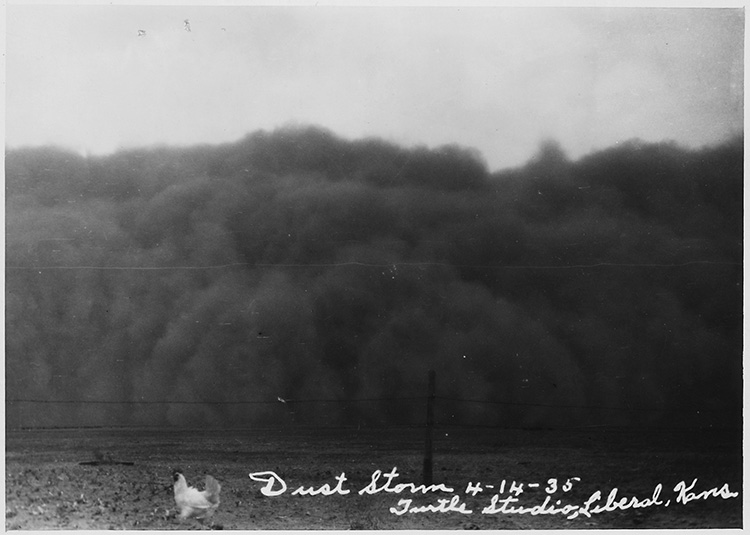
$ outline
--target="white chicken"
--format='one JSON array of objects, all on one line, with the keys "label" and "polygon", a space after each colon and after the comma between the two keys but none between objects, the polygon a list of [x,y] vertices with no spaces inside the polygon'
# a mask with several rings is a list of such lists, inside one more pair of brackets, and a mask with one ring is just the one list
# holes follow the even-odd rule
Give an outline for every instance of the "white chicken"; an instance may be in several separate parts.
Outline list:
[{"label": "white chicken", "polygon": [[180,511],[179,518],[181,519],[196,518],[202,523],[205,519],[210,518],[216,510],[220,502],[220,495],[221,485],[212,476],[207,475],[205,481],[205,490],[200,491],[194,487],[189,487],[183,474],[176,470],[173,475],[174,483],[174,492],[176,505]]}]

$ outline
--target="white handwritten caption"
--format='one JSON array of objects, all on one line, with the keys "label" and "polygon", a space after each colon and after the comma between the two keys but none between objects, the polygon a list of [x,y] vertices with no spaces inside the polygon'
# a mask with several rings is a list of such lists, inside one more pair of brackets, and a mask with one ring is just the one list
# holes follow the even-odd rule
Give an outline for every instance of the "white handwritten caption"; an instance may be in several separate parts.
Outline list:
[{"label": "white handwritten caption", "polygon": [[[700,491],[694,490],[699,480],[695,479],[689,484],[682,480],[673,487],[674,498],[662,497],[663,485],[658,483],[649,497],[619,496],[619,488],[612,488],[605,500],[601,491],[595,491],[581,504],[563,503],[562,499],[555,499],[552,495],[568,493],[580,480],[579,476],[562,480],[551,478],[543,483],[527,483],[502,480],[499,485],[469,482],[463,493],[473,497],[488,491],[492,493],[489,504],[481,510],[481,514],[499,514],[562,515],[569,520],[581,516],[590,517],[597,514],[658,506],[669,507],[672,502],[683,505],[693,501],[714,498],[729,499],[738,497],[740,493],[731,491],[728,484]],[[413,505],[412,498],[400,498],[396,506],[389,509],[390,513],[397,515],[434,512],[443,513],[453,512],[468,515],[473,513],[454,488],[442,484],[420,485],[408,482],[398,483],[393,481],[400,476],[395,466],[390,472],[373,471],[369,484],[357,491],[359,495],[383,493],[421,495],[432,493],[444,493],[452,495],[446,498],[437,498],[436,503],[425,505]],[[343,472],[335,478],[336,483],[332,486],[326,483],[318,487],[299,486],[290,494],[302,496],[325,496],[350,494],[351,490],[344,487],[347,479]],[[286,482],[273,471],[249,473],[250,479],[266,484],[259,490],[266,496],[273,497],[283,495],[288,489]],[[520,494],[540,488],[547,494],[542,503],[531,506],[518,505]]]}]

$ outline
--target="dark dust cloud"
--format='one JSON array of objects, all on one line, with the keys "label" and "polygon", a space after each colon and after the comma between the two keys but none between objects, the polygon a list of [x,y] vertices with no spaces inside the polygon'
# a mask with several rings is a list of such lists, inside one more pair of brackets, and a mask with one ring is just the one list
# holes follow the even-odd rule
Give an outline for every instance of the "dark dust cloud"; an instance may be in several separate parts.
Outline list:
[{"label": "dark dust cloud", "polygon": [[[346,424],[420,423],[425,418],[424,400],[396,401],[426,395],[427,370],[437,370],[437,422],[510,426],[627,425],[739,426],[742,412],[742,245],[743,139],[694,151],[671,144],[624,143],[571,162],[554,141],[541,144],[538,155],[522,167],[491,173],[478,153],[462,147],[405,148],[377,139],[347,141],[319,128],[298,127],[255,133],[233,144],[120,151],[110,156],[86,158],[55,148],[17,149],[6,153],[6,405],[8,426]],[[63,400],[71,403],[31,403],[18,400]]]}]

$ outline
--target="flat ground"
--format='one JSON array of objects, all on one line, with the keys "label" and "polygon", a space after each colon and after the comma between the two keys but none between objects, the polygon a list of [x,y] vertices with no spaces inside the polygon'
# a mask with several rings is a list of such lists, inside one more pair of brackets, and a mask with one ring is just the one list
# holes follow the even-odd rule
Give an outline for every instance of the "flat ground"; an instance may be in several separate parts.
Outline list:
[{"label": "flat ground", "polygon": [[[24,430],[6,431],[6,529],[126,529],[133,530],[206,529],[318,530],[379,529],[649,529],[742,528],[742,437],[740,431],[634,430],[599,428],[558,431],[448,428],[434,428],[433,482],[453,490],[413,494],[408,490],[359,494],[379,469],[384,475],[396,467],[399,475],[393,478],[390,487],[403,483],[422,483],[425,430],[420,428],[204,430],[106,429]],[[172,469],[180,467],[191,485],[202,487],[205,474],[212,474],[222,485],[220,508],[207,525],[177,519],[170,485]],[[276,497],[261,494],[264,484],[250,479],[249,473],[272,471],[285,481],[288,491]],[[292,494],[299,486],[318,489],[327,483],[332,490],[343,472],[346,478],[341,487],[350,493],[316,496]],[[454,506],[472,513],[428,511],[394,514],[406,508],[404,500],[411,499],[411,507],[445,504],[454,496]],[[507,506],[526,507],[524,513],[483,512],[495,495],[497,500],[518,499]],[[568,514],[533,514],[549,495],[548,506],[569,507]],[[590,500],[589,513],[570,519],[565,517]],[[603,510],[611,492],[616,488],[615,505]],[[467,492],[468,483],[481,484],[481,491]],[[683,480],[690,491],[673,490]],[[654,501],[654,490],[661,484],[661,492]],[[376,486],[380,487],[387,481],[382,475]],[[597,491],[602,492],[599,500],[590,499]],[[598,504],[600,513],[590,513]],[[634,507],[633,496],[642,507]]]}]

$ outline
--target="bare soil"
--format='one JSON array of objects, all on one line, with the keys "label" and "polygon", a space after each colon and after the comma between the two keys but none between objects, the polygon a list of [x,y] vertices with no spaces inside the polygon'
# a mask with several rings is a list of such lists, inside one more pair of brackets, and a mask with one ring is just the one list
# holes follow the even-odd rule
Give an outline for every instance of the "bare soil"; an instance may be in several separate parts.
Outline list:
[{"label": "bare soil", "polygon": [[[6,431],[6,530],[73,529],[183,530],[188,529],[276,530],[421,529],[653,529],[742,528],[742,436],[740,431],[688,430],[637,430],[602,428],[567,430],[527,430],[436,428],[434,432],[433,484],[451,488],[453,492],[385,492],[360,494],[379,469],[385,475],[395,467],[399,475],[390,484],[423,483],[424,428],[378,428],[218,430],[94,429],[22,430]],[[205,474],[212,474],[222,485],[221,506],[207,525],[177,519],[170,485],[172,469],[180,467],[191,485],[202,487]],[[494,495],[507,499],[513,481],[517,490],[515,506],[532,507],[543,503],[580,506],[598,490],[603,497],[595,503],[603,507],[615,487],[617,500],[635,497],[642,507],[623,507],[570,519],[564,514],[482,514]],[[470,514],[434,511],[394,514],[391,509],[402,510],[399,500],[412,499],[411,506],[435,505],[454,496]],[[288,491],[278,496],[265,496],[260,490],[265,484],[251,480],[248,474],[272,470],[285,481]],[[350,493],[318,496],[292,494],[297,487],[334,489],[342,472],[346,478],[341,487]],[[682,481],[689,487],[696,478],[689,503],[682,503],[688,494],[673,490]],[[648,504],[658,484],[663,485],[658,504]],[[482,485],[480,491],[466,493],[469,483]],[[382,475],[378,487],[386,483]]]}]

